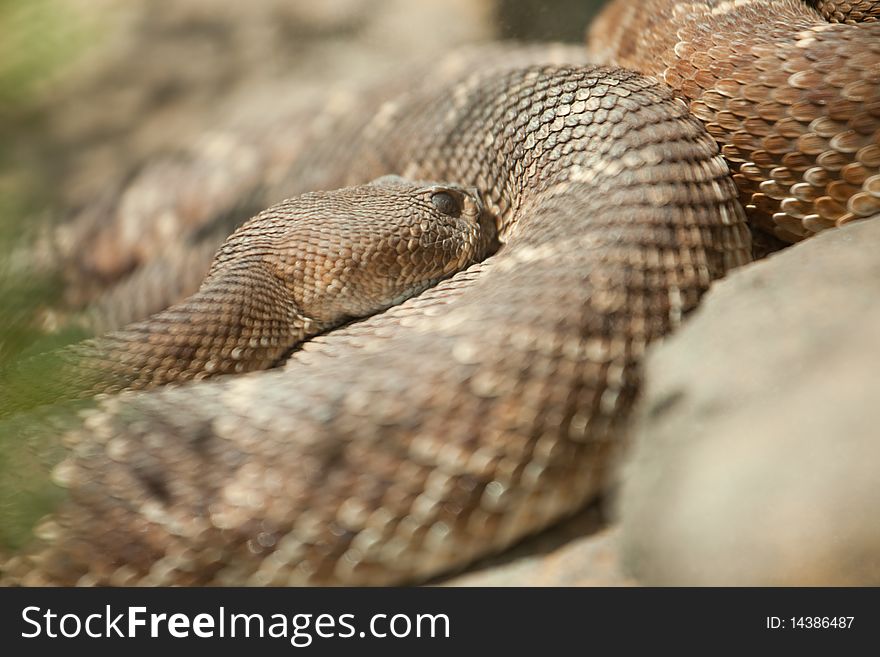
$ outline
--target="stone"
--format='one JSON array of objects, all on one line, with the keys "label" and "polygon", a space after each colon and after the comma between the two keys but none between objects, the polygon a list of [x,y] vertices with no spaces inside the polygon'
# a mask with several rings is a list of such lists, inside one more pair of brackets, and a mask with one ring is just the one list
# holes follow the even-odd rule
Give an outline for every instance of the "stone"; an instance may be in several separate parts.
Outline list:
[{"label": "stone", "polygon": [[618,533],[615,527],[606,527],[597,505],[592,505],[575,516],[495,557],[478,562],[461,574],[442,579],[439,583],[448,586],[631,586],[634,582],[625,576],[620,569],[617,545]]},{"label": "stone", "polygon": [[680,331],[652,350],[646,362],[644,395],[636,414],[629,461],[622,471],[622,491],[617,508],[622,521],[621,543],[624,567],[646,585],[880,585],[880,255],[880,221],[866,220],[827,232],[733,273],[714,287]]}]

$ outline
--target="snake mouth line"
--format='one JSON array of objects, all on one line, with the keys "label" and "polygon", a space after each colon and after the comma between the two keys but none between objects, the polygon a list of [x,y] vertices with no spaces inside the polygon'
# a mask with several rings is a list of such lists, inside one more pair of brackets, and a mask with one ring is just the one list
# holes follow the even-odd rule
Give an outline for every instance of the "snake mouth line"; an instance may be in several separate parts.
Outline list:
[{"label": "snake mouth line", "polygon": [[423,286],[422,288],[393,300],[385,307],[370,314],[358,317],[352,317],[328,327],[304,340],[298,341],[272,362],[267,369],[271,370],[283,367],[292,356],[303,349],[307,345],[319,339],[324,338],[375,318],[408,302],[412,302],[444,282],[461,275],[466,275],[489,261],[500,253],[505,250],[505,244],[495,239],[491,245],[490,249],[482,259],[472,263],[466,267],[439,278]]}]

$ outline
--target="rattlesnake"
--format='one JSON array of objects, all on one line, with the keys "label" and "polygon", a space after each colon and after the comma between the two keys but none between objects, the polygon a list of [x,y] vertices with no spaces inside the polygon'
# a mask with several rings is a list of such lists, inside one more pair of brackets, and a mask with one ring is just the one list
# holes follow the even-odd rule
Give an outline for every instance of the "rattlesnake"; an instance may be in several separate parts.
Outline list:
[{"label": "rattlesnake", "polygon": [[[333,186],[358,185],[385,174],[475,188],[498,226],[498,253],[388,311],[304,342],[280,368],[189,385],[112,396],[63,438],[72,455],[55,470],[69,500],[37,530],[41,542],[4,565],[7,581],[73,583],[287,584],[314,583],[385,584],[421,580],[501,549],[579,508],[600,490],[639,387],[638,364],[648,344],[676,327],[713,281],[752,257],[751,225],[787,242],[878,211],[880,200],[880,24],[830,25],[810,4],[794,0],[617,2],[592,27],[592,65],[573,53],[569,65],[546,65],[538,51],[500,50],[491,67],[460,57],[426,77],[409,93],[383,105],[350,145]],[[870,21],[880,14],[876,2],[816,3],[829,18]],[[355,193],[349,187],[315,196],[329,218]],[[261,237],[245,227],[222,257],[236,258],[236,244]]]}]

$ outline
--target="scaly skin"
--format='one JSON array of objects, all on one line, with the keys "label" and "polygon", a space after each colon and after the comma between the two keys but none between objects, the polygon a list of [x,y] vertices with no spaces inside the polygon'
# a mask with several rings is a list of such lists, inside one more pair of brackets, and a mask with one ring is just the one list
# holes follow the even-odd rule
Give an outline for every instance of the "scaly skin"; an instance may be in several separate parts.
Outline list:
[{"label": "scaly skin", "polygon": [[[475,191],[427,182],[413,183],[389,175],[370,184],[348,188],[328,199],[327,194],[307,194],[278,204],[258,214],[233,233],[220,248],[199,290],[187,299],[143,321],[55,353],[25,361],[11,372],[0,371],[0,416],[42,404],[94,396],[99,393],[146,389],[174,382],[196,381],[223,374],[271,368],[305,340],[352,320],[380,312],[480,260],[497,247],[496,228]],[[41,368],[53,372],[51,377],[39,378],[34,374]],[[323,209],[330,202],[332,214]]]},{"label": "scaly skin", "polygon": [[[755,0],[737,5],[719,0],[649,0],[639,3],[615,2],[590,28],[591,55],[599,62],[612,62],[658,78],[688,100],[691,111],[715,138],[729,164],[752,223],[786,242],[795,242],[825,229],[880,213],[880,81],[877,70],[880,59],[880,22],[880,3],[872,1],[818,2],[818,12],[800,0]],[[871,21],[859,24],[830,24],[822,18]]]},{"label": "scaly skin", "polygon": [[[702,86],[669,87],[624,70],[591,66],[522,68],[519,61],[509,69],[467,70],[447,84],[428,77],[421,88],[380,108],[340,168],[340,183],[354,184],[390,172],[412,179],[449,180],[480,189],[488,211],[498,219],[503,246],[497,254],[413,299],[355,325],[306,341],[280,370],[111,398],[65,439],[74,452],[55,472],[69,499],[38,532],[43,541],[5,566],[7,580],[26,583],[193,584],[386,584],[423,579],[502,548],[578,509],[599,490],[638,388],[638,363],[647,344],[672,330],[714,280],[751,257],[750,232],[738,196],[755,201],[751,186],[737,188],[716,145],[715,123],[737,135],[765,125],[752,120],[749,98],[715,121],[687,110],[708,103]],[[676,55],[699,72],[723,70],[676,41],[712,19],[694,3],[681,3],[671,30],[659,1],[626,18],[660,61]],[[710,2],[726,12],[720,25],[735,28],[749,19],[749,36],[775,35],[782,55],[818,15],[793,1],[764,4],[801,13],[776,30],[777,14]],[[844,63],[877,60],[871,26],[814,29],[830,35]],[[875,120],[876,79],[866,73],[852,120]],[[826,145],[869,167],[872,142],[852,150],[849,136]],[[865,168],[865,179],[844,205],[875,199],[876,174]],[[828,97],[853,91],[830,84],[817,104],[802,90],[813,112],[838,108]],[[750,150],[756,169],[738,165],[738,175],[759,176],[770,148]],[[789,152],[775,154],[789,171],[808,164]],[[321,210],[334,217],[341,197],[328,192]],[[748,210],[757,224],[769,215],[756,201]],[[782,93],[789,93],[786,75],[773,80]],[[803,236],[787,229],[776,235],[793,240]]]}]

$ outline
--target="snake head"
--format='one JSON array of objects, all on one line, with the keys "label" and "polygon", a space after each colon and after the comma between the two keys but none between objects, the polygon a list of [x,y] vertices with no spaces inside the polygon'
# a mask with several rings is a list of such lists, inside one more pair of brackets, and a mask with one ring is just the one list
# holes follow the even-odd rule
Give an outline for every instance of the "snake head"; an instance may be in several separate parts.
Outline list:
[{"label": "snake head", "polygon": [[330,191],[309,193],[284,201],[246,222],[221,248],[208,279],[222,276],[225,271],[266,268],[284,285],[301,314],[324,328],[350,320],[374,314],[417,294],[441,280],[484,259],[498,248],[495,219],[488,215],[478,190],[450,183],[427,181],[412,181],[396,176],[385,176],[367,184]]}]

